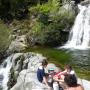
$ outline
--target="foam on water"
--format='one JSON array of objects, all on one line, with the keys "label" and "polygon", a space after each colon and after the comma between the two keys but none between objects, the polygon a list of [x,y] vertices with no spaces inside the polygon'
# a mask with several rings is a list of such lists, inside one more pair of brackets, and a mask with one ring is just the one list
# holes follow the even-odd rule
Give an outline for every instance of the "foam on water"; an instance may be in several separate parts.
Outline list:
[{"label": "foam on water", "polygon": [[10,69],[12,65],[11,61],[12,57],[13,56],[8,57],[0,66],[0,88],[2,88],[2,90],[7,90],[8,89],[7,84],[7,83],[9,79]]}]

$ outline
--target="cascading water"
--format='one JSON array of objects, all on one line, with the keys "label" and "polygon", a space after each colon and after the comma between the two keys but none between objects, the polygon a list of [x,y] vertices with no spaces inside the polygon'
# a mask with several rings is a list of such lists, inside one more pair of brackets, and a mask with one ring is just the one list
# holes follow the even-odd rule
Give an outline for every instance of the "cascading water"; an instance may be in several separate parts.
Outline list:
[{"label": "cascading water", "polygon": [[8,57],[0,66],[0,90],[7,90],[8,89],[7,84],[9,78],[10,70],[10,69],[12,65],[11,60],[12,60],[12,56]]},{"label": "cascading water", "polygon": [[77,16],[73,27],[71,31],[69,36],[69,40],[67,42],[62,48],[68,48],[81,49],[85,49],[90,48],[90,4],[88,7],[79,5],[78,6],[80,10],[79,14]]}]

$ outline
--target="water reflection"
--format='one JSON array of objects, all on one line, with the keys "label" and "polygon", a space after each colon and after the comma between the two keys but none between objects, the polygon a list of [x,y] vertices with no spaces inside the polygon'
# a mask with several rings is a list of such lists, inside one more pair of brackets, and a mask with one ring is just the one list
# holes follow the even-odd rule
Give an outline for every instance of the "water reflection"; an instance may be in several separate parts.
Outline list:
[{"label": "water reflection", "polygon": [[70,63],[81,69],[89,70],[90,72],[90,50],[74,50],[67,52],[70,53],[71,57],[71,62]]}]

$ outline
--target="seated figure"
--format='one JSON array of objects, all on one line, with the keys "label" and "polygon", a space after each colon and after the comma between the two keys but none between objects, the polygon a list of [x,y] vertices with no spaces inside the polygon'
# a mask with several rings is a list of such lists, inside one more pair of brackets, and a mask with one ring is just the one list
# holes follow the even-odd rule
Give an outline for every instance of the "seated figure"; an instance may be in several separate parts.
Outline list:
[{"label": "seated figure", "polygon": [[55,74],[53,78],[55,81],[60,81],[64,82],[64,78],[66,74],[70,74],[75,75],[75,72],[70,65],[66,65],[65,68],[65,70],[63,71],[61,71]]},{"label": "seated figure", "polygon": [[67,87],[67,88],[63,90],[84,90],[82,86],[81,85],[77,83],[77,79],[75,75],[67,74],[66,76],[65,74],[64,82],[66,83]]},{"label": "seated figure", "polygon": [[37,78],[39,81],[40,82],[46,85],[47,87],[48,89],[49,87],[49,90],[50,90],[50,87],[48,83],[47,73],[46,75],[45,71],[44,67],[45,69],[48,63],[46,60],[43,60],[41,66],[40,65],[37,71]]},{"label": "seated figure", "polygon": [[70,74],[71,75],[75,75],[76,76],[75,72],[70,65],[66,65],[64,71],[61,71],[57,73],[53,76],[53,80],[59,83],[59,84],[64,90],[66,87],[66,85],[64,81],[65,75]]}]

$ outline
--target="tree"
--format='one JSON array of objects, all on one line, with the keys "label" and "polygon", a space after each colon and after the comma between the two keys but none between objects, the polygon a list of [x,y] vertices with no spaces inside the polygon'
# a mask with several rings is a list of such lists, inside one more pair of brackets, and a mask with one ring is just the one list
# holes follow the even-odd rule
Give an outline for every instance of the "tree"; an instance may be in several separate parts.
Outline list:
[{"label": "tree", "polygon": [[6,23],[9,19],[9,21],[13,19],[13,18],[22,19],[26,17],[28,13],[28,6],[31,6],[39,4],[37,3],[41,4],[47,2],[47,0],[0,0],[0,18],[4,20]]}]

